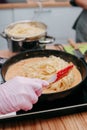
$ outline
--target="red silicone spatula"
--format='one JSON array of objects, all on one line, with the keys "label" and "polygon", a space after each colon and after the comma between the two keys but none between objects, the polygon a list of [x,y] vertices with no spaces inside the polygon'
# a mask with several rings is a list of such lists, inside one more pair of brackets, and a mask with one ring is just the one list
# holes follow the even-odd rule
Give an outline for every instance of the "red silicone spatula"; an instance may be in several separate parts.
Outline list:
[{"label": "red silicone spatula", "polygon": [[62,69],[52,76],[51,77],[48,81],[49,83],[53,83],[57,81],[66,76],[67,76],[67,75],[73,67],[75,65],[70,65],[68,66],[63,69]]}]

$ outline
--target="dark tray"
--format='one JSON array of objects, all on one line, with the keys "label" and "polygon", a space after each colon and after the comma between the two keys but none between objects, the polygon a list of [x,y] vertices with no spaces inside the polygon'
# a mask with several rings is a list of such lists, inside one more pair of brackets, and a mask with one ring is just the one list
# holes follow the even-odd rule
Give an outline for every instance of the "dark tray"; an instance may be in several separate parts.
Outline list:
[{"label": "dark tray", "polygon": [[87,87],[85,86],[83,86],[82,90],[77,93],[73,95],[73,94],[63,99],[52,101],[39,102],[34,105],[32,110],[26,112],[24,111],[20,111],[15,114],[17,115],[6,116],[0,117],[0,121],[4,121],[8,120],[15,119],[17,120],[26,118],[30,119],[39,118],[49,118],[57,116],[60,116],[72,114],[80,112],[87,111]]}]

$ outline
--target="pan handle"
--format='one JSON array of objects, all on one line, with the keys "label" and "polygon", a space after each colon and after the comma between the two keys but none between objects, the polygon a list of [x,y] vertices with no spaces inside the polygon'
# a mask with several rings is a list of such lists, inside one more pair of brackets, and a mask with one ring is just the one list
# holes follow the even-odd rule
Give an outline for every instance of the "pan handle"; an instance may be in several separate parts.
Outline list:
[{"label": "pan handle", "polygon": [[74,48],[74,52],[76,52],[76,56],[79,58],[87,65],[85,58],[81,51],[79,50],[79,46],[71,39],[68,40],[68,41],[70,45]]}]

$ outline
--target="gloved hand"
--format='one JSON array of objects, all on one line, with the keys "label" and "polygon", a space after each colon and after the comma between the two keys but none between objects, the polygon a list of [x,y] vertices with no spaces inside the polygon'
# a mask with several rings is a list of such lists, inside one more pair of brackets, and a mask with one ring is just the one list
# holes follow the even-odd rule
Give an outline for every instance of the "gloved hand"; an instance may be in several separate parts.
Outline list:
[{"label": "gloved hand", "polygon": [[32,109],[33,105],[34,104],[38,101],[38,97],[40,96],[42,92],[42,88],[49,85],[50,84],[46,81],[38,79],[34,79],[22,77],[16,77],[8,81],[3,84],[0,85],[0,114],[7,114],[7,113],[21,110],[25,110],[26,111]]}]

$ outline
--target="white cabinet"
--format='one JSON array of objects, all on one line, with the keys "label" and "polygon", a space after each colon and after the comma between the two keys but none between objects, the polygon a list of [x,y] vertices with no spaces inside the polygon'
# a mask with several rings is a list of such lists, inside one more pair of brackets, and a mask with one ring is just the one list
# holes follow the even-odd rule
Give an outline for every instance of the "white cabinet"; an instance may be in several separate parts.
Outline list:
[{"label": "white cabinet", "polygon": [[14,21],[27,20],[32,20],[34,15],[34,8],[21,8],[19,9],[14,9]]},{"label": "white cabinet", "polygon": [[68,38],[73,38],[74,40],[75,36],[75,32],[72,28],[72,27],[74,23],[74,22],[82,10],[81,8],[75,7],[54,7],[52,8],[41,8],[43,9],[36,8],[16,9],[14,9],[14,21],[23,20],[37,20],[45,23],[46,25],[47,23],[48,29],[48,35],[54,36],[56,38],[57,42],[62,43],[66,43]]},{"label": "white cabinet", "polygon": [[75,38],[75,32],[72,28],[73,25],[76,19],[82,10],[81,8],[69,7],[59,7],[57,8],[47,8],[43,9],[42,13],[40,13],[39,17],[37,19],[41,21],[46,23],[48,26],[48,34],[54,36],[56,38],[56,42],[63,43],[67,43],[67,39],[70,38],[76,39]]},{"label": "white cabinet", "polygon": [[[0,12],[0,33],[2,33],[6,26],[11,23],[13,22],[13,13],[12,9],[1,9]],[[7,43],[6,39],[5,39],[0,36],[0,50],[3,49],[7,49]]]},{"label": "white cabinet", "polygon": [[13,19],[13,14],[12,9],[1,9],[0,12],[0,27],[2,25],[6,25],[12,22],[13,21],[12,17]]},{"label": "white cabinet", "polygon": [[[0,37],[0,50],[2,50],[3,48],[3,50],[8,48],[7,41],[6,39],[1,36]],[[0,27],[0,33],[2,33],[4,26],[5,25],[1,26]],[[2,31],[1,32],[1,30],[2,30]]]},{"label": "white cabinet", "polygon": [[[75,7],[52,7],[48,8],[49,7],[45,8],[41,8],[43,9],[35,8],[21,8],[17,9],[19,8],[9,9],[1,9],[0,12],[0,32],[2,32],[7,25],[13,22],[23,20],[35,20],[43,22],[48,26],[48,31],[47,29],[48,35],[53,36],[56,38],[56,42],[61,43],[67,43],[67,39],[69,38],[73,38],[74,40],[75,36],[75,32],[72,28],[73,24],[77,17],[80,13],[82,10],[81,8]],[[1,37],[0,38],[0,49],[6,48],[7,46],[7,41]]]}]

